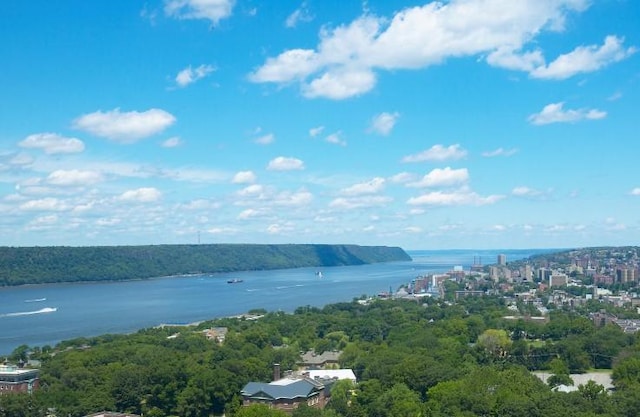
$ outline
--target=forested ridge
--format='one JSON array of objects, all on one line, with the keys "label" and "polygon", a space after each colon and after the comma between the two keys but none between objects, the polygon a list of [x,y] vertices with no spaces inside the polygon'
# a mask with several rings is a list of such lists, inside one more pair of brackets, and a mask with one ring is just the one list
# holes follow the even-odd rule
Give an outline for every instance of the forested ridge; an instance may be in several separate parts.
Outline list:
[{"label": "forested ridge", "polygon": [[[274,362],[284,370],[294,369],[302,351],[341,350],[340,367],[353,369],[359,381],[353,386],[343,380],[333,386],[330,402],[324,410],[301,408],[292,417],[563,416],[638,416],[640,392],[640,339],[613,325],[596,328],[590,320],[573,312],[560,310],[551,312],[548,324],[503,319],[508,310],[501,296],[467,298],[456,304],[430,298],[423,304],[405,300],[375,300],[367,304],[355,302],[332,304],[322,308],[300,307],[293,313],[271,312],[258,319],[224,318],[190,327],[147,328],[131,335],[107,335],[64,342],[55,347],[17,348],[10,361],[25,359],[27,352],[42,360],[41,375],[42,388],[33,394],[0,395],[0,417],[43,417],[54,408],[57,416],[78,417],[102,410],[114,410],[152,417],[204,417],[224,415],[232,417],[287,417],[282,412],[258,406],[242,407],[240,391],[248,381],[270,381]],[[551,386],[566,382],[570,372],[583,372],[594,367],[612,369],[614,392],[608,393],[601,384],[589,383],[570,393],[556,392],[529,371],[542,370],[553,374]],[[211,326],[225,326],[229,330],[222,345],[206,339],[202,331]]]},{"label": "forested ridge", "polygon": [[88,247],[0,247],[0,286],[66,282],[141,279],[173,275],[279,269],[303,267],[354,265],[395,261],[403,261],[412,259],[399,247],[375,246],[310,244],[290,244],[270,245],[248,244],[199,244],[193,245],[102,246]]}]

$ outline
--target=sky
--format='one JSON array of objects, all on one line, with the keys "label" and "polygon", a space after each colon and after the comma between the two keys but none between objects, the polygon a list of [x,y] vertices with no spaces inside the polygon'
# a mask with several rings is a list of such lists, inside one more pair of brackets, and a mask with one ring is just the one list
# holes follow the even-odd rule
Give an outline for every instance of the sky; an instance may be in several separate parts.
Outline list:
[{"label": "sky", "polygon": [[319,243],[399,246],[405,249],[563,248],[593,246],[637,245],[640,229],[640,3],[635,0],[455,0],[435,2],[415,0],[150,0],[146,1],[80,0],[7,0],[0,3],[0,246],[70,246],[215,243]]}]

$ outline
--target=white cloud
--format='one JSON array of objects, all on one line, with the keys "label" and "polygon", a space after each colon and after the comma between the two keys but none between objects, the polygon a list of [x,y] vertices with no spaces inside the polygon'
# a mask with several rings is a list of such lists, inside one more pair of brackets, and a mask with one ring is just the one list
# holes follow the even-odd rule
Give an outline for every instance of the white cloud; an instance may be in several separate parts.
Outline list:
[{"label": "white cloud", "polygon": [[185,68],[178,73],[175,78],[175,81],[178,86],[182,88],[187,86],[206,77],[210,74],[215,71],[214,67],[210,65],[203,65],[205,64],[199,66],[194,69],[191,65]]},{"label": "white cloud", "polygon": [[330,70],[303,86],[303,95],[308,98],[315,98],[322,97],[336,100],[340,100],[364,94],[372,89],[376,82],[376,75],[372,71],[365,69],[350,69]]},{"label": "white cloud", "polygon": [[328,135],[325,139],[325,141],[329,143],[338,145],[342,146],[346,146],[347,142],[342,138],[342,133],[343,132],[339,131]]},{"label": "white cloud", "polygon": [[309,22],[313,20],[313,17],[309,11],[306,2],[303,2],[300,7],[290,14],[287,18],[284,25],[288,28],[294,28],[301,22]]},{"label": "white cloud", "polygon": [[131,143],[147,137],[161,132],[173,124],[176,119],[172,114],[160,109],[152,109],[142,112],[133,111],[129,112],[122,112],[117,108],[107,112],[99,111],[81,116],[73,121],[73,127],[80,130],[86,131],[96,136],[102,137],[124,143]]},{"label": "white cloud", "polygon": [[164,10],[166,15],[181,19],[206,19],[211,21],[215,26],[220,20],[230,17],[236,0],[165,0],[165,5]]},{"label": "white cloud", "polygon": [[416,175],[412,173],[405,172],[401,172],[401,173],[396,174],[389,178],[389,181],[393,183],[405,183],[413,181],[416,179]]},{"label": "white cloud", "polygon": [[265,215],[265,210],[246,209],[244,210],[238,214],[237,219],[242,220],[263,216]]},{"label": "white cloud", "polygon": [[119,200],[127,202],[133,202],[142,203],[155,202],[161,199],[162,195],[160,191],[155,188],[150,187],[146,187],[127,191],[121,194],[118,198]]},{"label": "white cloud", "polygon": [[[389,18],[373,16],[367,12],[352,22],[333,28],[322,27],[316,49],[291,49],[269,58],[248,77],[252,82],[287,84],[293,82],[300,83],[303,94],[309,98],[321,97],[333,99],[343,99],[363,94],[373,89],[377,79],[375,70],[417,69],[439,64],[451,58],[485,55],[491,65],[530,72],[539,68],[547,68],[546,73],[560,73],[555,62],[545,67],[542,51],[520,52],[526,47],[536,42],[536,37],[547,30],[562,31],[566,17],[571,13],[584,11],[589,5],[589,0],[555,0],[551,1],[529,0],[510,1],[498,0],[471,1],[465,0],[453,0],[445,2],[430,2],[422,6],[404,8]],[[591,54],[597,56],[593,70],[621,58],[615,47],[622,41],[614,37]],[[588,67],[573,66],[583,71]]]},{"label": "white cloud", "polygon": [[273,159],[269,162],[267,166],[267,170],[274,171],[281,171],[300,170],[304,170],[304,162],[301,160],[296,158],[279,156]]},{"label": "white cloud", "polygon": [[183,142],[180,137],[176,136],[174,136],[169,138],[162,142],[161,146],[165,148],[172,148],[180,146],[184,143]]},{"label": "white cloud", "polygon": [[529,72],[542,65],[546,62],[540,50],[518,54],[511,47],[507,46],[505,47],[500,47],[488,55],[487,59],[487,63],[494,66],[512,70],[516,70]]},{"label": "white cloud", "polygon": [[464,184],[469,180],[468,170],[466,168],[458,169],[452,169],[449,167],[442,169],[438,168],[434,169],[424,176],[420,181],[408,184],[408,186],[415,187],[446,187]]},{"label": "white cloud", "polygon": [[252,171],[238,171],[234,176],[232,180],[232,183],[239,184],[249,184],[254,183],[257,179],[257,178],[256,174]]},{"label": "white cloud", "polygon": [[42,199],[34,200],[30,200],[25,202],[20,205],[20,209],[24,210],[33,211],[59,211],[66,210],[68,207],[64,202],[56,198],[48,197]]},{"label": "white cloud", "polygon": [[340,210],[347,210],[363,208],[378,207],[383,206],[393,201],[392,197],[382,196],[360,196],[350,198],[342,197],[332,200],[329,204],[329,208]]},{"label": "white cloud", "polygon": [[285,223],[277,223],[271,224],[267,227],[266,232],[270,234],[281,234],[291,232],[295,230],[293,224],[289,222]]},{"label": "white cloud", "polygon": [[12,156],[10,160],[8,161],[10,165],[19,166],[24,166],[32,164],[34,162],[34,158],[29,155],[26,153],[19,153],[13,156]]},{"label": "white cloud", "polygon": [[406,156],[402,159],[402,162],[409,163],[416,162],[435,161],[456,160],[461,159],[467,156],[467,151],[463,149],[457,144],[446,147],[437,143],[429,149],[417,154]]},{"label": "white cloud", "polygon": [[637,187],[635,188],[630,191],[630,195],[639,196],[640,196],[640,187]]},{"label": "white cloud", "polygon": [[511,193],[515,196],[522,197],[535,197],[539,196],[543,194],[541,191],[524,186],[518,186],[513,189]]},{"label": "white cloud", "polygon": [[397,112],[392,113],[384,112],[375,116],[372,121],[370,126],[369,131],[381,135],[385,136],[390,134],[396,123],[399,117],[399,113]]},{"label": "white cloud", "polygon": [[242,197],[248,197],[259,196],[263,195],[264,191],[264,187],[262,185],[256,184],[252,184],[238,191],[237,194]]},{"label": "white cloud", "polygon": [[498,195],[492,195],[483,197],[474,192],[467,190],[461,190],[457,191],[447,192],[439,191],[427,193],[417,197],[410,198],[407,202],[410,205],[446,206],[453,206],[472,205],[477,206],[493,204],[504,198],[504,196]]},{"label": "white cloud", "polygon": [[324,126],[319,126],[317,127],[311,128],[309,131],[309,136],[314,137],[316,137],[322,133],[324,129]]},{"label": "white cloud", "polygon": [[309,192],[305,190],[299,190],[301,191],[293,192],[285,191],[277,194],[274,198],[272,202],[274,205],[279,206],[300,207],[308,205],[313,199],[313,195]]},{"label": "white cloud", "polygon": [[502,156],[506,157],[514,155],[518,150],[514,148],[510,149],[505,149],[501,147],[494,150],[490,151],[483,152],[482,155],[484,157],[495,157]]},{"label": "white cloud", "polygon": [[80,153],[85,149],[84,143],[79,139],[66,137],[52,133],[37,133],[39,134],[28,135],[25,139],[18,143],[18,145],[24,148],[30,148],[41,149],[47,154],[57,154]]},{"label": "white cloud", "polygon": [[545,66],[540,66],[531,72],[531,76],[535,78],[556,79],[566,79],[580,73],[584,73],[596,71],[613,63],[618,62],[630,56],[638,50],[633,47],[625,48],[622,46],[624,39],[609,35],[605,39],[603,45],[599,46],[595,45],[586,46],[582,46],[567,54],[559,56],[556,60]]},{"label": "white cloud", "polygon": [[564,102],[560,102],[558,103],[552,103],[545,106],[540,113],[536,113],[529,116],[528,121],[535,125],[544,125],[554,123],[560,123],[575,122],[583,120],[598,120],[606,117],[607,113],[603,111],[595,109],[576,109],[563,110]]},{"label": "white cloud", "polygon": [[375,194],[381,192],[384,188],[386,182],[384,178],[377,177],[367,182],[355,184],[347,188],[341,190],[340,194],[348,196],[354,196],[368,194]]},{"label": "white cloud", "polygon": [[253,141],[257,144],[263,145],[267,145],[273,143],[275,140],[275,135],[271,133],[264,135],[257,138]]},{"label": "white cloud", "polygon": [[57,170],[50,173],[47,178],[47,183],[54,185],[65,186],[85,186],[94,184],[103,181],[103,177],[99,172],[93,171],[71,170]]},{"label": "white cloud", "polygon": [[222,235],[233,235],[237,233],[237,229],[230,227],[213,227],[207,230],[207,232],[211,234]]}]

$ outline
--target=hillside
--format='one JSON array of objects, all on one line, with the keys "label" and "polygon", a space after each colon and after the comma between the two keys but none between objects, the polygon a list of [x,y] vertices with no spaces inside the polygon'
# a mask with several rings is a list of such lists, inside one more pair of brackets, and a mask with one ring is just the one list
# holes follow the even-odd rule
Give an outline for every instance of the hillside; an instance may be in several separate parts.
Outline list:
[{"label": "hillside", "polygon": [[90,247],[0,247],[0,286],[49,283],[91,281],[143,279],[164,276],[187,274],[279,269],[289,268],[354,265],[407,260],[412,259],[401,248],[378,246],[299,244],[271,245],[238,244],[203,244],[197,245],[104,246]]}]

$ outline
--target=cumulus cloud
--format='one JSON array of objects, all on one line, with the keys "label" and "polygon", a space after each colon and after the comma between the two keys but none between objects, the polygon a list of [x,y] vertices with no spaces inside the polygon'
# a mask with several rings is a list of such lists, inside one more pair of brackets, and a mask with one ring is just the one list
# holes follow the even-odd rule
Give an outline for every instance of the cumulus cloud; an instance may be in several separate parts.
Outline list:
[{"label": "cumulus cloud", "polygon": [[537,197],[542,195],[543,193],[542,191],[530,188],[531,187],[522,186],[518,186],[513,189],[511,193],[515,196],[520,197]]},{"label": "cumulus cloud", "polygon": [[210,21],[215,25],[221,20],[230,17],[236,0],[165,0],[165,5],[164,10],[166,15],[180,19],[206,19]]},{"label": "cumulus cloud", "polygon": [[280,171],[303,170],[304,168],[304,162],[301,160],[296,158],[279,156],[273,159],[269,162],[267,166],[267,170],[274,171]]},{"label": "cumulus cloud", "polygon": [[155,188],[151,187],[144,187],[140,188],[126,191],[119,196],[118,199],[125,202],[146,203],[159,201],[162,196],[161,192]]},{"label": "cumulus cloud", "polygon": [[176,75],[175,80],[177,86],[183,88],[201,79],[206,77],[214,71],[216,71],[214,67],[210,65],[204,65],[204,64],[194,68],[190,65],[182,70]]},{"label": "cumulus cloud", "polygon": [[232,183],[239,184],[249,184],[254,183],[257,179],[257,178],[256,174],[252,171],[238,171],[234,176],[232,180]]},{"label": "cumulus cloud", "polygon": [[237,219],[242,220],[263,216],[266,214],[264,210],[259,210],[253,209],[249,208],[251,209],[246,209],[241,212],[237,215]]},{"label": "cumulus cloud", "polygon": [[577,47],[574,51],[560,56],[555,60],[547,65],[543,65],[536,68],[531,72],[531,76],[535,78],[558,79],[566,79],[580,73],[584,73],[596,71],[613,63],[618,62],[630,56],[638,50],[633,47],[626,48],[622,46],[625,39],[610,35],[605,38],[604,42],[601,46],[595,45]]},{"label": "cumulus cloud", "polygon": [[341,210],[347,210],[365,208],[378,207],[383,206],[393,201],[392,197],[371,195],[369,196],[345,197],[336,198],[329,203],[329,207],[332,209]]},{"label": "cumulus cloud", "polygon": [[161,146],[165,148],[172,148],[180,146],[184,143],[183,142],[181,138],[177,136],[174,136],[169,138],[162,142]]},{"label": "cumulus cloud", "polygon": [[242,197],[253,197],[260,196],[262,195],[264,191],[264,187],[262,185],[256,184],[252,184],[238,191],[237,194]]},{"label": "cumulus cloud", "polygon": [[271,133],[265,135],[263,135],[253,140],[257,144],[263,145],[267,145],[273,143],[275,140],[275,135]]},{"label": "cumulus cloud", "polygon": [[396,174],[389,178],[389,181],[393,183],[407,183],[415,180],[416,179],[416,175],[412,173],[406,172],[402,172],[397,174]]},{"label": "cumulus cloud", "polygon": [[343,135],[341,131],[340,131],[332,133],[325,138],[325,141],[329,143],[338,145],[342,146],[346,146],[347,142],[343,139],[342,135]]},{"label": "cumulus cloud", "polygon": [[506,157],[511,156],[517,153],[517,149],[514,148],[510,149],[505,149],[501,147],[494,150],[490,151],[483,152],[482,155],[484,157],[495,157],[502,156]]},{"label": "cumulus cloud", "polygon": [[439,191],[431,192],[415,197],[410,198],[407,202],[410,205],[425,206],[479,206],[493,204],[503,199],[505,197],[501,195],[490,195],[484,197],[470,190],[466,187],[462,187],[461,189],[452,191]]},{"label": "cumulus cloud", "polygon": [[384,112],[377,115],[373,118],[370,126],[369,131],[377,134],[385,136],[390,134],[396,123],[399,117],[399,113],[397,112],[392,113]]},{"label": "cumulus cloud", "polygon": [[173,124],[176,119],[172,114],[160,109],[152,109],[141,112],[134,111],[128,112],[122,112],[117,108],[113,110],[105,112],[99,111],[84,115],[74,120],[73,125],[74,128],[88,132],[96,136],[105,138],[124,143],[132,143],[144,138],[154,135],[161,132]]},{"label": "cumulus cloud", "polygon": [[48,197],[46,198],[26,201],[20,205],[20,209],[30,211],[62,211],[67,209],[68,207],[64,202],[56,198]]},{"label": "cumulus cloud", "polygon": [[317,127],[311,128],[309,131],[309,136],[312,137],[316,137],[321,134],[324,130],[324,126],[319,126]]},{"label": "cumulus cloud", "polygon": [[630,191],[630,195],[639,196],[640,196],[640,187],[637,187],[635,188]]},{"label": "cumulus cloud", "polygon": [[40,149],[47,154],[66,154],[83,152],[85,148],[83,141],[79,139],[70,137],[66,137],[53,133],[39,133],[27,136],[24,140],[20,141],[18,145],[24,148]]},{"label": "cumulus cloud", "polygon": [[355,184],[342,190],[341,190],[340,194],[350,196],[354,196],[368,194],[375,194],[381,192],[384,188],[386,182],[385,178],[377,177],[369,181],[362,183]]},{"label": "cumulus cloud", "polygon": [[446,147],[442,145],[437,144],[426,150],[417,154],[405,156],[402,160],[402,162],[407,163],[431,161],[435,161],[456,160],[461,159],[467,156],[467,151],[462,148],[457,144]]},{"label": "cumulus cloud", "polygon": [[469,178],[468,170],[466,168],[458,169],[452,169],[449,167],[442,169],[438,168],[434,169],[427,174],[418,182],[409,183],[408,185],[412,187],[449,187],[464,184],[468,182]]},{"label": "cumulus cloud", "polygon": [[313,20],[313,16],[308,9],[306,2],[303,2],[300,7],[290,14],[287,18],[284,25],[288,28],[294,28],[299,24],[297,23],[302,23],[309,22]]},{"label": "cumulus cloud", "polygon": [[529,122],[535,125],[544,125],[554,123],[567,123],[576,122],[584,120],[597,120],[605,118],[607,116],[607,112],[596,109],[569,109],[565,110],[563,102],[547,104],[541,112],[530,115],[528,119]]},{"label": "cumulus cloud", "polygon": [[85,186],[94,184],[103,181],[102,175],[98,172],[94,171],[72,170],[57,170],[50,173],[47,178],[47,183],[60,186]]},{"label": "cumulus cloud", "polygon": [[421,6],[408,7],[397,12],[391,17],[375,16],[367,12],[352,22],[332,28],[324,26],[320,31],[318,45],[313,49],[289,49],[274,57],[270,57],[248,76],[255,83],[300,84],[303,95],[309,98],[345,99],[371,91],[376,85],[378,70],[419,69],[442,63],[448,59],[472,56],[486,56],[486,61],[491,65],[514,70],[524,71],[538,78],[561,79],[583,72],[594,71],[630,56],[636,49],[623,47],[621,38],[609,35],[602,46],[579,47],[547,65],[541,49],[527,50],[532,45],[536,45],[538,36],[548,30],[561,31],[568,15],[584,11],[591,3],[587,0],[556,0],[552,1],[524,0],[508,2],[501,0],[470,1],[466,0],[453,0],[445,2],[430,2]]}]

